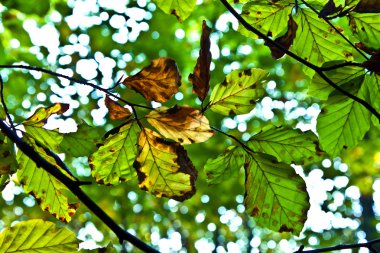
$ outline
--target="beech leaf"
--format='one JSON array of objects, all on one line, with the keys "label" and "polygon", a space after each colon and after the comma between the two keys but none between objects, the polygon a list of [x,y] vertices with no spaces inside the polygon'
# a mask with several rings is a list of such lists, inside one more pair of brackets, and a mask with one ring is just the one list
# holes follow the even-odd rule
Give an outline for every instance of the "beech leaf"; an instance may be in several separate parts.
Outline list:
[{"label": "beech leaf", "polygon": [[200,46],[199,56],[195,67],[193,73],[189,75],[188,79],[193,83],[193,90],[198,96],[201,101],[204,101],[205,97],[206,97],[210,87],[209,80],[210,82],[210,67],[211,61],[210,42],[210,38],[211,28],[208,27],[205,21],[203,21],[202,28],[202,32]]},{"label": "beech leaf", "polygon": [[23,124],[26,125],[43,126],[46,122],[49,117],[53,114],[62,114],[68,110],[69,109],[69,105],[68,104],[60,103],[56,103],[51,106],[46,108],[42,107],[38,108],[33,115],[24,121]]},{"label": "beech leaf", "polygon": [[0,175],[3,175],[10,174],[16,170],[16,165],[17,165],[14,147],[13,141],[12,143],[9,138],[8,138],[0,132]]},{"label": "beech leaf", "polygon": [[127,77],[123,82],[123,84],[139,93],[148,101],[166,102],[177,92],[181,84],[181,77],[177,66],[174,60],[167,58],[157,58],[159,59],[154,59],[150,65],[144,68],[138,73],[136,75]]},{"label": "beech leaf", "polygon": [[166,197],[181,201],[188,199],[195,194],[195,182],[197,175],[197,171],[188,157],[186,151],[179,143],[171,142],[161,138],[159,134],[145,127],[140,134],[138,142],[139,150],[134,166],[137,172],[139,181],[139,186],[140,188],[149,192],[158,197]]},{"label": "beech leaf", "polygon": [[124,107],[117,102],[113,100],[108,96],[106,96],[105,100],[105,104],[107,108],[109,111],[109,115],[112,120],[120,120],[127,119],[131,114],[130,110],[129,109]]},{"label": "beech leaf", "polygon": [[65,228],[57,228],[55,224],[51,222],[38,219],[32,219],[19,222],[11,227],[6,228],[0,235],[0,252],[8,253],[9,252],[23,252],[28,253],[37,252],[41,253],[62,252],[78,252],[79,242],[76,237],[75,233]]},{"label": "beech leaf", "polygon": [[194,9],[196,5],[196,0],[154,0],[154,1],[165,13],[173,15],[177,18],[179,22],[181,22],[187,18],[191,13]]},{"label": "beech leaf", "polygon": [[267,71],[256,68],[241,71],[235,70],[228,74],[223,82],[215,86],[210,97],[210,109],[223,115],[247,114],[256,106],[256,101],[262,97],[265,92],[262,83],[268,73]]},{"label": "beech leaf", "polygon": [[198,110],[194,108],[187,106],[177,106],[170,108],[162,107],[150,112],[146,117],[149,123],[157,129],[159,133],[165,137],[176,141],[182,144],[189,144],[202,142],[206,141],[214,135],[213,131],[210,128],[208,119]]}]

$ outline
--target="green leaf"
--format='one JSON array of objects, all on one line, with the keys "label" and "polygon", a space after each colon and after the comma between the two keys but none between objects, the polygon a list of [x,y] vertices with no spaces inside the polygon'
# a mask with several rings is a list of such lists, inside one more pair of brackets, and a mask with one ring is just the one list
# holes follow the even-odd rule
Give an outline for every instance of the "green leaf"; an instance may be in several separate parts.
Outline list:
[{"label": "green leaf", "polygon": [[204,167],[204,171],[207,176],[207,182],[210,184],[216,184],[221,183],[227,179],[232,177],[233,175],[237,173],[244,164],[245,158],[245,151],[238,147],[234,146],[230,146],[225,150],[223,154],[213,159],[208,159],[208,160]]},{"label": "green leaf", "polygon": [[275,157],[263,154],[255,153],[257,154],[251,154],[245,166],[246,168],[245,199],[244,203],[246,207],[246,211],[253,217],[258,225],[279,232],[291,232],[292,234],[299,235],[307,218],[307,212],[310,206],[309,202],[309,198],[304,180],[297,174],[291,166],[283,163],[277,162]]},{"label": "green leaf", "polygon": [[215,86],[210,97],[210,109],[223,115],[245,114],[250,112],[256,106],[256,101],[262,97],[265,93],[262,83],[267,75],[267,71],[260,69],[255,68],[242,71],[235,70],[228,74],[223,82]]},{"label": "green leaf", "polygon": [[17,165],[14,147],[13,143],[6,136],[1,133],[0,134],[0,175],[7,175],[13,173],[16,169],[16,165]]},{"label": "green leaf", "polygon": [[132,121],[128,121],[127,123],[115,128],[116,129],[111,130],[109,135],[96,152],[89,157],[89,161],[92,171],[92,175],[98,183],[107,184],[117,184],[121,181],[126,181],[131,179],[135,174],[135,169],[132,167],[137,153],[137,140],[140,130],[138,124]]},{"label": "green leaf", "polygon": [[33,219],[19,222],[11,227],[6,228],[0,235],[0,252],[6,253],[15,252],[32,253],[36,252],[40,253],[63,252],[78,252],[79,242],[76,238],[76,234],[65,228],[57,228],[55,224],[51,222],[38,219]]},{"label": "green leaf", "polygon": [[[322,148],[333,157],[338,156],[342,150],[350,147],[354,147],[360,140],[362,140],[365,134],[369,130],[370,124],[370,112],[365,107],[351,99],[349,99],[345,96],[339,93],[332,93],[327,101],[326,106],[324,106],[317,120],[317,130]],[[351,93],[361,98],[365,96],[365,89],[356,87],[343,87]],[[361,76],[352,80],[349,84],[353,84],[356,86],[361,86],[365,76]]]},{"label": "green leaf", "polygon": [[[68,203],[68,199],[65,195],[65,191],[68,191],[66,187],[57,179],[43,169],[38,167],[27,155],[20,151],[18,151],[17,158],[19,167],[17,173],[17,177],[25,192],[34,196],[42,209],[48,211],[58,219],[65,222],[69,222],[76,211],[78,207],[78,203]],[[44,149],[39,146],[33,144],[33,148],[46,160],[57,167],[57,170],[59,166],[56,163],[54,159],[45,152]]]},{"label": "green leaf", "polygon": [[140,134],[138,142],[139,152],[134,165],[138,175],[139,183],[140,188],[149,192],[158,197],[166,197],[181,201],[189,198],[195,194],[195,181],[197,176],[197,172],[187,155],[186,151],[179,143],[166,141],[157,133],[145,127]]},{"label": "green leaf", "polygon": [[[318,66],[322,66],[324,62],[335,60],[352,60],[352,47],[342,39],[343,38],[332,29],[324,20],[319,18],[311,9],[300,9],[299,13],[294,18],[294,19],[298,26],[298,28],[292,49],[297,55],[310,62]],[[307,68],[306,73],[310,74],[314,72]]]},{"label": "green leaf", "polygon": [[380,18],[378,13],[358,13],[352,12],[349,16],[350,26],[354,34],[365,46],[376,50],[380,48]]},{"label": "green leaf", "polygon": [[[263,33],[276,38],[287,30],[288,20],[292,10],[294,4],[291,3],[291,1],[283,1],[273,2],[265,0],[260,0],[258,1],[251,1],[245,4],[244,4],[241,15],[249,24]],[[259,37],[240,25],[238,30],[244,35],[256,39]]]},{"label": "green leaf", "polygon": [[287,163],[304,164],[318,161],[324,153],[320,148],[317,136],[311,131],[302,132],[300,129],[292,129],[288,127],[272,127],[267,129],[264,129],[259,133],[253,136],[247,143],[247,144],[253,151],[268,154],[276,157],[278,161]]},{"label": "green leaf", "polygon": [[83,124],[78,125],[78,129],[76,132],[64,134],[63,139],[60,145],[62,151],[71,156],[76,157],[87,156],[97,150],[96,144],[101,138],[101,136],[97,130],[90,126],[85,123],[81,123]]},{"label": "green leaf", "polygon": [[5,0],[5,1],[1,3],[8,8],[12,8],[26,14],[34,14],[38,16],[43,16],[47,14],[50,8],[50,1],[40,0],[31,1],[15,0]]},{"label": "green leaf", "polygon": [[2,105],[0,103],[0,119],[5,120],[6,118],[6,114],[4,109]]},{"label": "green leaf", "polygon": [[179,22],[181,22],[187,18],[192,12],[194,9],[196,5],[196,0],[153,0],[158,6],[161,9],[167,14],[175,15]]},{"label": "green leaf", "polygon": [[[348,81],[353,79],[364,74],[364,68],[357,66],[346,66],[339,68],[324,72],[329,79],[333,82],[338,85],[342,85]],[[316,97],[322,100],[327,100],[327,99],[331,92],[336,90],[317,74],[315,74],[309,87],[308,94],[311,96]],[[326,62],[322,67],[330,67],[344,62],[340,61],[333,61],[331,62]]]}]

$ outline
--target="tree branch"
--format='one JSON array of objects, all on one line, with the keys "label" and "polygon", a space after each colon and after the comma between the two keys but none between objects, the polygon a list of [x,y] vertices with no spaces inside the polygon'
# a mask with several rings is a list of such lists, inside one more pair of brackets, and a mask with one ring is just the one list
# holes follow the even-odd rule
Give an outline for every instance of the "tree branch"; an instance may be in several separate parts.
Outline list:
[{"label": "tree branch", "polygon": [[8,110],[7,106],[5,102],[4,95],[4,83],[2,78],[0,74],[0,92],[1,102],[6,115],[13,131],[14,131],[15,133],[16,129],[13,122]]},{"label": "tree branch", "polygon": [[369,241],[365,243],[349,244],[338,245],[336,246],[323,248],[319,249],[309,250],[303,250],[303,249],[302,245],[299,250],[293,253],[314,253],[327,252],[339,250],[348,249],[368,248],[371,252],[375,252],[377,251],[373,249],[373,245],[379,243],[380,243],[380,239],[376,239],[376,240]]},{"label": "tree branch", "polygon": [[266,43],[275,47],[299,62],[315,71],[323,79],[331,86],[346,96],[361,104],[369,111],[380,121],[380,113],[375,110],[371,105],[364,100],[350,93],[339,86],[332,81],[323,73],[324,71],[319,67],[303,59],[294,53],[285,48],[281,45],[270,38],[249,24],[241,15],[237,13],[235,9],[229,4],[227,0],[219,0],[235,18],[248,30],[252,32],[262,38]]},{"label": "tree branch", "polygon": [[46,171],[52,175],[65,185],[72,193],[76,195],[81,202],[85,205],[116,234],[120,241],[121,242],[125,240],[129,242],[138,248],[146,252],[151,252],[158,253],[158,251],[136,237],[126,231],[118,225],[90,198],[83,192],[78,183],[72,180],[60,171],[56,169],[56,167],[48,162],[43,158],[30,146],[26,143],[9,127],[7,125],[4,121],[0,119],[0,128],[5,135],[13,141],[20,150],[36,163],[37,166],[42,168]]}]

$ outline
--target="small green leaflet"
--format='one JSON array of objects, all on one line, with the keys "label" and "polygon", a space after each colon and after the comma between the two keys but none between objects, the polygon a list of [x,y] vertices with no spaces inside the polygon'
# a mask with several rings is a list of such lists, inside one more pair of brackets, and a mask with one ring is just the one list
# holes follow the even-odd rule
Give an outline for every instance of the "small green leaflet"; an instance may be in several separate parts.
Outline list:
[{"label": "small green leaflet", "polygon": [[352,12],[349,16],[350,26],[355,36],[366,46],[375,50],[380,49],[380,18],[378,13],[358,13]]},{"label": "small green leaflet", "polygon": [[[327,101],[326,106],[324,106],[317,120],[317,130],[322,148],[333,157],[339,156],[342,149],[353,147],[361,140],[362,140],[365,134],[370,129],[370,112],[365,107],[351,99],[349,99],[345,96],[338,93],[332,93]],[[366,90],[363,88],[353,87],[355,88],[345,87],[349,92],[361,98],[365,97]],[[357,86],[361,85],[364,79],[363,75],[352,80],[349,84],[353,83]]]},{"label": "small green leaflet", "polygon": [[275,157],[264,154],[254,153],[256,154],[250,154],[245,165],[246,175],[245,190],[246,188],[244,203],[246,207],[246,211],[253,217],[258,225],[279,232],[289,232],[295,235],[299,235],[307,218],[307,212],[310,206],[309,202],[309,198],[304,180],[298,175],[297,175],[292,167],[286,164],[277,162]]},{"label": "small green leaflet", "polygon": [[34,252],[43,253],[60,252],[64,252],[68,253],[73,252],[78,252],[79,242],[76,238],[76,234],[73,232],[65,228],[57,228],[55,224],[51,222],[38,219],[30,219],[30,220],[18,222],[18,223],[11,227],[6,228],[0,235],[0,252],[6,253],[15,252],[33,253]]},{"label": "small green leaflet", "polygon": [[[29,157],[20,151],[18,151],[17,158],[19,167],[17,173],[18,180],[23,186],[25,192],[34,196],[43,210],[47,210],[57,218],[65,222],[69,222],[76,211],[78,207],[78,203],[68,203],[68,199],[64,193],[67,189],[63,184],[50,174],[43,169],[38,167]],[[51,156],[47,155],[43,149],[37,145],[33,145],[33,148],[46,160],[57,167],[55,160]]]},{"label": "small green leaflet", "polygon": [[81,123],[83,124],[78,125],[78,128],[76,132],[68,133],[63,135],[62,143],[61,141],[60,146],[64,154],[76,157],[86,156],[96,151],[97,147],[96,148],[96,143],[101,139],[101,135],[97,131],[97,130],[90,126],[85,123]]},{"label": "small green leaflet", "polygon": [[194,9],[196,5],[196,0],[153,0],[158,6],[161,9],[166,13],[169,14],[176,16],[176,17],[180,23],[181,22],[187,18],[192,12]]},{"label": "small green leaflet", "polygon": [[262,83],[268,74],[267,71],[260,69],[255,68],[242,71],[235,70],[228,74],[223,82],[215,86],[210,97],[210,109],[223,115],[247,114],[256,106],[256,101],[262,97],[265,93]]},{"label": "small green leaflet", "polygon": [[288,127],[273,127],[264,129],[259,133],[253,136],[246,144],[255,152],[266,153],[275,156],[278,161],[287,163],[288,164],[292,163],[304,165],[304,164],[318,161],[324,153],[319,147],[318,139],[316,135],[311,131],[302,132],[300,129],[292,129]]},{"label": "small green leaflet", "polygon": [[207,176],[207,182],[210,184],[215,184],[222,183],[225,179],[230,178],[238,173],[241,167],[243,167],[245,160],[245,156],[246,152],[242,148],[234,146],[230,146],[225,150],[223,154],[213,159],[208,159],[208,160],[204,167],[204,171]]},{"label": "small green leaflet", "polygon": [[158,197],[166,197],[181,201],[185,200],[191,197],[195,194],[195,181],[197,177],[197,171],[188,157],[186,151],[179,143],[166,141],[157,133],[149,129],[145,128],[141,131],[138,142],[139,150],[134,166],[137,172],[139,181],[139,186],[140,188],[149,192]]},{"label": "small green leaflet", "polygon": [[[257,1],[251,1],[243,5],[243,7],[241,16],[251,25],[255,28],[259,30],[263,33],[275,38],[282,34],[286,32],[288,23],[289,15],[292,11],[293,5],[290,1],[283,1],[273,2],[265,0],[261,0]],[[258,36],[247,30],[243,26],[239,25],[239,30],[243,35],[257,39]]]},{"label": "small green leaflet", "polygon": [[96,152],[89,157],[89,163],[92,170],[92,175],[98,183],[109,184],[117,184],[121,181],[126,181],[131,179],[135,174],[135,170],[133,167],[133,163],[136,157],[137,151],[137,140],[140,130],[136,122],[128,121],[128,122],[110,131],[109,135]]},{"label": "small green leaflet", "polygon": [[6,114],[2,105],[0,103],[0,119],[5,120],[6,116]]},{"label": "small green leaflet", "polygon": [[0,175],[5,175],[13,173],[16,169],[16,164],[17,164],[15,155],[14,144],[6,137],[1,132],[0,135]]},{"label": "small green leaflet", "polygon": [[[344,41],[324,20],[319,18],[312,10],[302,8],[297,15],[295,15],[294,19],[298,26],[298,28],[292,49],[294,52],[304,59],[318,66],[322,66],[324,62],[335,60],[350,60],[352,57],[352,49],[349,44]],[[310,74],[315,73],[308,68],[305,73]]]},{"label": "small green leaflet", "polygon": [[[362,67],[354,66],[346,66],[344,67],[336,68],[336,69],[325,72],[328,78],[336,84],[339,85],[346,83],[346,82],[364,74],[364,70]],[[317,74],[315,74],[309,86],[308,94],[313,97],[316,97],[322,100],[326,100],[331,92],[336,90],[324,80]],[[344,62],[342,61],[333,61],[331,62],[326,62],[322,67],[329,67],[337,65]]]}]

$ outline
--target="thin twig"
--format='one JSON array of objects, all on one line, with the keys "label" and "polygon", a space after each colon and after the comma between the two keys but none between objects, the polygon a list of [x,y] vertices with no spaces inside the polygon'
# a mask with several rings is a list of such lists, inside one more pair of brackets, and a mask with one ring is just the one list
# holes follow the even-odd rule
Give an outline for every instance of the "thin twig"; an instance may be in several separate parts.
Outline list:
[{"label": "thin twig", "polygon": [[210,128],[217,132],[218,132],[234,140],[241,145],[244,149],[245,150],[249,153],[254,153],[254,151],[243,142],[237,138],[237,137],[227,133],[215,127],[211,126],[210,127]]},{"label": "thin twig", "polygon": [[110,217],[85,193],[82,190],[78,184],[60,171],[56,169],[56,167],[47,161],[36,151],[19,137],[17,135],[4,121],[0,119],[0,128],[4,134],[12,140],[21,151],[37,164],[37,166],[42,168],[46,171],[52,175],[65,185],[71,192],[77,196],[80,201],[84,204],[101,220],[115,233],[121,242],[125,240],[129,242],[138,248],[146,252],[151,252],[158,253],[158,251],[125,230],[115,223],[115,221]]},{"label": "thin twig", "polygon": [[1,102],[4,110],[9,122],[11,127],[14,132],[16,131],[16,129],[14,125],[13,121],[9,113],[7,106],[5,102],[4,95],[4,84],[1,74],[0,77],[0,90]]},{"label": "thin twig", "polygon": [[344,95],[350,98],[364,106],[368,110],[380,121],[380,113],[375,110],[369,103],[362,99],[350,93],[342,88],[336,84],[325,75],[323,70],[319,67],[303,59],[294,53],[285,48],[281,45],[273,40],[252,26],[239,14],[236,11],[228,2],[227,0],[220,0],[221,2],[227,9],[231,14],[235,16],[236,19],[248,30],[254,33],[260,37],[268,44],[273,46],[277,48],[299,62],[308,67],[314,70],[323,79],[331,86],[340,92]]},{"label": "thin twig", "polygon": [[[342,32],[333,25],[327,18],[323,17],[321,17],[324,21],[330,25],[345,41],[350,44],[351,48],[352,47],[367,60],[369,59],[369,58],[346,37],[342,34]],[[320,12],[317,10],[312,6],[304,0],[300,0],[315,13],[320,17]]]},{"label": "thin twig", "polygon": [[[374,250],[372,246],[375,244],[380,243],[380,239],[376,239],[376,240],[369,241],[365,243],[350,244],[338,245],[336,246],[323,248],[311,250],[305,250],[299,251],[299,250],[293,253],[303,252],[301,253],[314,253],[327,252],[346,249],[351,249],[366,248]],[[376,252],[376,251],[377,250],[373,251]]]},{"label": "thin twig", "polygon": [[143,105],[137,104],[127,101],[116,95],[115,95],[108,90],[97,85],[80,79],[75,78],[62,74],[42,68],[38,67],[23,65],[0,65],[0,68],[15,69],[24,69],[37,71],[45,73],[56,77],[60,77],[71,81],[77,83],[89,86],[95,89],[103,92],[110,96],[115,98],[119,100],[132,107],[134,106],[147,109],[152,109],[151,107]]}]

